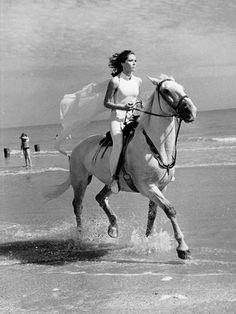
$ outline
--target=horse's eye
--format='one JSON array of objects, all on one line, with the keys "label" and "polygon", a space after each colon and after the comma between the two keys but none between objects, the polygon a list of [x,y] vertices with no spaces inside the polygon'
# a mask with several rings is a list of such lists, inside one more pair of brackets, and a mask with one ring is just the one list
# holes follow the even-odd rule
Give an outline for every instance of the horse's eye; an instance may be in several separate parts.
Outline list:
[{"label": "horse's eye", "polygon": [[166,94],[170,94],[170,91],[166,88],[165,88],[161,91]]}]

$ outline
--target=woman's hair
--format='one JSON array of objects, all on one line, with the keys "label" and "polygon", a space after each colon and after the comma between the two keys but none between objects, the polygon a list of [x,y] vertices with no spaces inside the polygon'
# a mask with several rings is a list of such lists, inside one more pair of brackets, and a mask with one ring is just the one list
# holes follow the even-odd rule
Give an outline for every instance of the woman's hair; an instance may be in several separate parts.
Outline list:
[{"label": "woman's hair", "polygon": [[125,50],[120,53],[116,53],[112,55],[109,59],[109,64],[108,64],[111,69],[112,69],[112,73],[111,74],[113,77],[116,76],[122,72],[123,68],[121,64],[125,62],[130,54],[135,54],[133,51],[129,50]]}]

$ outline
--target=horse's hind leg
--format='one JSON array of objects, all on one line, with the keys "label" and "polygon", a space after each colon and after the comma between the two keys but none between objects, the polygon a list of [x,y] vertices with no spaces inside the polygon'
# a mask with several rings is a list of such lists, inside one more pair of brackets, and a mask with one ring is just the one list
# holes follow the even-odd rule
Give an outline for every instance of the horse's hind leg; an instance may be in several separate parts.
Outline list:
[{"label": "horse's hind leg", "polygon": [[82,232],[82,227],[81,216],[83,207],[82,203],[87,186],[90,183],[92,176],[86,176],[82,179],[84,180],[73,182],[72,180],[72,185],[74,192],[74,198],[72,202],[73,207],[74,209],[74,213],[76,218],[77,228],[79,232]]},{"label": "horse's hind leg", "polygon": [[118,230],[117,219],[115,214],[112,210],[109,205],[108,198],[112,193],[110,189],[106,184],[103,189],[97,194],[95,198],[96,200],[105,212],[109,220],[110,224],[108,228],[108,235],[113,238],[119,237],[118,236]]}]

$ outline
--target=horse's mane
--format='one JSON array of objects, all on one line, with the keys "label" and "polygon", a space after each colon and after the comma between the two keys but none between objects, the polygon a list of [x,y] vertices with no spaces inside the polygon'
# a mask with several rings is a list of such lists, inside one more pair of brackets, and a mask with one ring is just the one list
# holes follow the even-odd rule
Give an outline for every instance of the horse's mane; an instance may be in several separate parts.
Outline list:
[{"label": "horse's mane", "polygon": [[[144,111],[152,112],[152,107],[155,94],[156,90],[156,87],[155,89],[149,97],[144,101],[145,103]],[[172,79],[170,80],[175,81],[174,77],[170,76],[167,75],[162,73],[163,74],[160,74],[159,78],[156,78],[161,81],[168,79]],[[151,115],[143,114],[140,119],[139,125],[143,125],[143,124],[146,120],[150,118],[150,116]]]}]

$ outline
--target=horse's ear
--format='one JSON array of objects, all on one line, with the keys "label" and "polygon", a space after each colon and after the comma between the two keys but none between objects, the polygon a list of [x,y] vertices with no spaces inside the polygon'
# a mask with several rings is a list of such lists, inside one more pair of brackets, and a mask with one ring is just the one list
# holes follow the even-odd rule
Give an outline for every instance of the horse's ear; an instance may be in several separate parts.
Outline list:
[{"label": "horse's ear", "polygon": [[154,85],[158,85],[160,80],[159,80],[156,78],[151,77],[147,75],[147,77]]}]

